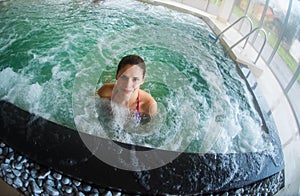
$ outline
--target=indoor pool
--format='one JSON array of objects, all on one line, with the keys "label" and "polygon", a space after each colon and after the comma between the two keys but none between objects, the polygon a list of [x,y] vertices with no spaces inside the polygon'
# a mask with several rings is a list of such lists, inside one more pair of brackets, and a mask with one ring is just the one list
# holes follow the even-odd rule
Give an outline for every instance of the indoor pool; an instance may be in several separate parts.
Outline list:
[{"label": "indoor pool", "polygon": [[256,110],[250,93],[244,81],[238,73],[233,62],[224,56],[223,49],[218,45],[212,43],[207,39],[210,31],[204,22],[195,17],[168,10],[162,7],[155,7],[134,1],[126,1],[120,5],[117,1],[106,1],[98,3],[84,1],[33,1],[29,2],[16,1],[1,5],[1,28],[0,93],[1,99],[6,100],[26,110],[62,125],[105,138],[108,134],[95,112],[95,91],[102,83],[114,81],[118,61],[126,54],[138,54],[144,58],[147,66],[146,83],[141,87],[152,94],[158,103],[159,115],[150,123],[141,127],[133,135],[129,130],[112,135],[113,139],[139,145],[169,150],[195,152],[220,152],[224,153],[237,152],[260,151],[268,147],[268,140],[264,137],[265,132],[262,128],[262,121]]},{"label": "indoor pool", "polygon": [[[156,149],[160,152],[170,152],[170,161],[179,156],[179,160],[188,155],[195,156],[205,155],[202,159],[219,160],[217,169],[227,171],[213,177],[216,181],[201,178],[204,184],[187,188],[183,185],[173,189],[168,185],[164,193],[188,193],[196,193],[199,189],[209,191],[227,189],[231,186],[236,187],[267,177],[276,172],[264,173],[265,161],[270,161],[281,168],[283,163],[277,156],[281,155],[281,149],[274,145],[274,141],[278,141],[275,133],[275,140],[270,131],[257,100],[240,67],[229,59],[221,45],[209,40],[210,29],[204,21],[197,17],[171,10],[161,6],[156,6],[132,0],[127,0],[120,2],[116,0],[98,1],[64,0],[35,0],[29,1],[18,0],[0,2],[0,101],[9,102],[34,116],[25,125],[44,126],[38,119],[41,118],[54,123],[51,127],[59,125],[61,129],[65,128],[79,134],[93,155],[97,155],[96,150],[111,152],[109,147],[101,144],[94,148],[95,144],[90,142],[99,139],[105,141],[112,140],[108,145],[123,143],[128,147],[113,151],[119,155],[126,149],[131,149],[129,163],[122,166],[114,163],[121,159],[103,161],[117,168],[134,171],[140,162],[134,158],[139,151],[146,155],[149,150],[144,149]],[[137,54],[144,59],[147,67],[146,80],[141,88],[151,94],[158,103],[158,113],[149,123],[120,129],[116,129],[106,123],[105,116],[98,108],[101,101],[96,94],[97,89],[105,83],[114,81],[118,62],[124,55]],[[196,165],[198,158],[188,159],[181,167],[192,164],[193,172],[180,174],[180,179],[188,178],[186,186],[190,186],[195,178],[214,163],[207,160],[199,171]],[[126,187],[131,191],[136,188],[118,179],[113,186],[96,175],[82,172],[78,176],[111,187]],[[66,169],[68,164],[73,166],[89,159],[87,158],[75,161],[71,158],[64,162],[54,162],[55,158],[47,159],[32,155],[35,160],[39,159],[54,167],[58,165],[72,173],[74,171]],[[26,142],[30,141],[37,146],[41,145],[38,141],[51,142],[41,136],[37,137],[30,128],[26,128]],[[71,138],[72,132],[67,136],[55,131],[56,145],[46,147],[45,151],[50,152],[58,146],[63,146],[61,140]],[[146,183],[154,182],[149,173],[139,173],[134,176],[142,181],[142,186],[147,189]],[[152,167],[138,167],[137,171],[144,171],[166,165],[168,161],[159,161]],[[161,174],[161,180],[182,169],[170,170],[171,166],[162,170],[168,172],[168,175]],[[115,169],[110,174],[112,179],[124,174]],[[255,157],[253,162],[244,157],[248,153]],[[239,168],[242,164],[249,164],[251,170]],[[143,148],[134,152],[128,145]],[[240,177],[246,182],[241,184]],[[237,176],[238,171],[245,172]],[[220,153],[221,158],[214,157]],[[179,155],[182,151],[187,155]]]}]

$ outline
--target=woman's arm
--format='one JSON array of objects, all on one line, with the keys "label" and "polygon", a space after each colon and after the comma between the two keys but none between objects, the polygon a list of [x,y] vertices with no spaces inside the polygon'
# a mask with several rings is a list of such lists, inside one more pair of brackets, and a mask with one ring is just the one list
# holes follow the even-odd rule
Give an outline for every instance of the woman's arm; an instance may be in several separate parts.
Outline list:
[{"label": "woman's arm", "polygon": [[104,84],[97,92],[98,95],[102,98],[109,98],[109,99],[111,98],[112,90],[114,86],[114,83],[107,83],[109,84]]},{"label": "woman's arm", "polygon": [[153,102],[152,100],[151,103],[149,105],[149,114],[151,117],[157,114],[157,103],[153,98]]},{"label": "woman's arm", "polygon": [[148,115],[153,116],[157,114],[157,103],[153,97],[148,93],[142,90],[139,92],[141,92],[142,106],[142,113],[144,113]]}]

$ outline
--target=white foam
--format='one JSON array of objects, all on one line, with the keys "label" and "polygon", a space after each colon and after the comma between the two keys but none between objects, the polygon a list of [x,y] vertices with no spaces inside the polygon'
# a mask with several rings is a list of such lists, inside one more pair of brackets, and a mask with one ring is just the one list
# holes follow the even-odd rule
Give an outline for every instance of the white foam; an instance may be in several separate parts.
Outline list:
[{"label": "white foam", "polygon": [[[49,44],[50,48],[42,51],[31,49],[26,53],[31,57],[30,64],[18,73],[11,68],[3,69],[0,73],[0,98],[14,103],[30,111],[59,123],[72,120],[73,114],[77,130],[101,137],[110,138],[104,125],[99,119],[96,108],[95,87],[101,73],[96,73],[108,66],[116,65],[121,54],[132,52],[139,52],[151,48],[149,56],[153,54],[153,58],[146,55],[147,73],[147,80],[164,84],[170,89],[174,95],[160,98],[164,101],[159,105],[160,113],[150,123],[137,127],[134,118],[127,114],[128,111],[117,110],[114,121],[109,125],[114,132],[111,137],[118,141],[164,149],[183,151],[195,138],[202,146],[195,152],[239,152],[256,151],[265,148],[262,136],[261,121],[252,103],[252,97],[244,85],[245,96],[250,105],[252,114],[241,110],[237,100],[228,96],[222,75],[210,50],[202,47],[202,41],[193,36],[198,27],[207,28],[203,22],[194,17],[173,11],[160,6],[155,7],[130,0],[126,0],[121,4],[116,0],[103,2],[98,8],[106,14],[119,13],[121,17],[99,17],[96,24],[90,25],[94,20],[85,21],[85,24],[77,22],[83,27],[78,33],[75,28],[56,38],[55,43]],[[185,61],[200,70],[198,74],[208,83],[208,95],[200,94],[192,86],[198,83],[197,78],[187,78],[189,73],[188,66],[181,72],[172,64],[164,60],[171,57],[167,55],[181,56]],[[97,50],[92,50],[83,63],[81,58],[74,58],[79,52],[82,39],[99,40]],[[35,79],[39,77],[40,69],[44,64],[52,66],[47,80],[40,84]],[[96,37],[90,37],[88,33],[103,25],[103,20],[110,25],[111,33],[100,28],[96,30]],[[10,34],[0,52],[6,50],[15,40],[15,34]],[[165,52],[165,58],[156,59],[156,48]],[[191,25],[191,34],[184,30],[187,26],[180,26],[180,23]],[[231,69],[229,75],[239,81],[236,72]],[[38,29],[34,28],[26,34],[27,38]],[[160,19],[146,22],[148,16]],[[129,15],[136,12],[138,7],[138,13],[143,13],[146,15]],[[70,85],[76,74],[73,91]],[[139,26],[134,21],[147,24]],[[70,17],[68,23],[76,22]],[[128,124],[127,119],[132,120],[133,124]],[[163,28],[159,24],[154,22],[162,22]],[[91,45],[82,44],[85,48]],[[170,26],[164,24],[164,19]],[[127,24],[133,25],[130,29]],[[90,49],[84,48],[84,52]],[[26,22],[32,23],[31,19]]]},{"label": "white foam", "polygon": [[19,79],[19,75],[12,70],[12,68],[6,68],[0,72],[0,99],[6,99],[6,97],[8,93],[15,85],[18,81]]},{"label": "white foam", "polygon": [[28,79],[19,74],[15,72],[10,68],[7,68],[0,72],[0,85],[1,99],[7,100],[22,108],[27,110],[27,111],[35,113],[35,112],[39,111],[40,97],[42,93],[43,89],[44,88],[37,83],[35,83],[31,84]]}]

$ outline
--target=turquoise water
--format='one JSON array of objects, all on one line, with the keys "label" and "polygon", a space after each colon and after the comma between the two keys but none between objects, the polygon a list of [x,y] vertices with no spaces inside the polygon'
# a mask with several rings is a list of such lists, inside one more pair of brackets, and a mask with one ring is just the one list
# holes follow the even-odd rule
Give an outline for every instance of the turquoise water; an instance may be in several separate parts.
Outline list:
[{"label": "turquoise water", "polygon": [[137,133],[121,132],[114,140],[162,149],[193,152],[218,152],[222,153],[260,151],[268,147],[261,120],[253,104],[251,95],[235,68],[235,64],[225,56],[221,45],[210,42],[208,36],[211,31],[203,21],[195,17],[177,12],[158,6],[154,6],[131,0],[120,1],[112,0],[96,3],[89,1],[53,0],[43,1],[39,0],[25,1],[18,0],[0,3],[0,99],[9,101],[22,108],[64,126],[101,137],[107,137],[106,130],[99,120],[99,115],[96,110],[98,99],[94,93],[103,83],[113,81],[118,62],[125,54],[137,54],[144,58],[147,66],[146,81],[142,88],[152,94],[159,104],[159,115],[148,124],[137,128]]}]

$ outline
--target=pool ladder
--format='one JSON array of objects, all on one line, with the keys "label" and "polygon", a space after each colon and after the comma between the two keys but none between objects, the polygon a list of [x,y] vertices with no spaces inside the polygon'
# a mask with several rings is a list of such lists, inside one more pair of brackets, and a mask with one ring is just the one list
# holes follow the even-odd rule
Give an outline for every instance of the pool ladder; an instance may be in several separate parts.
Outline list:
[{"label": "pool ladder", "polygon": [[246,45],[248,42],[249,38],[252,34],[256,32],[258,33],[262,32],[264,36],[264,40],[262,45],[254,62],[254,64],[257,62],[261,54],[266,43],[267,37],[266,31],[261,27],[258,27],[253,29],[253,23],[251,19],[251,18],[246,15],[241,17],[225,29],[217,35],[218,36],[214,38],[210,35],[211,38],[215,39],[215,42],[217,42],[224,33],[231,28],[236,24],[242,20],[248,19],[247,20],[249,21],[250,25],[250,29],[248,34],[247,34],[230,47],[226,52],[227,53],[243,41],[246,40],[242,48],[245,49]]}]

